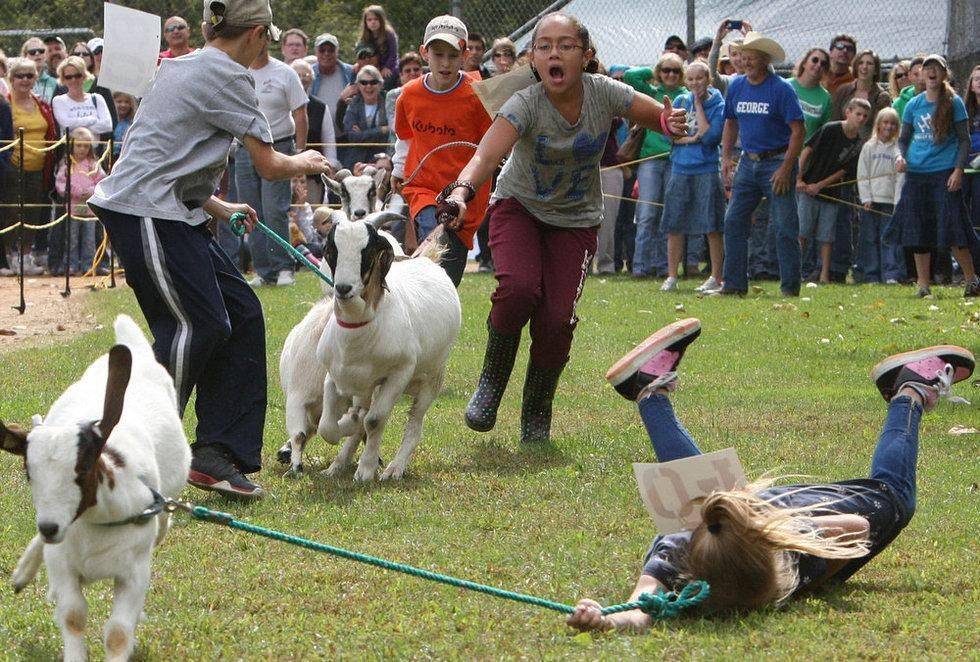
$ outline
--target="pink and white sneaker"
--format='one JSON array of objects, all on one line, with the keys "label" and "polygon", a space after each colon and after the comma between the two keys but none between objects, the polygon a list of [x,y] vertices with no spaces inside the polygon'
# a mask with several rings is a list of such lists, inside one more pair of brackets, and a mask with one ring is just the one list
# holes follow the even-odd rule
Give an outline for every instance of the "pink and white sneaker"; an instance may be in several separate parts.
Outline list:
[{"label": "pink and white sneaker", "polygon": [[871,376],[881,394],[887,402],[903,387],[913,388],[922,398],[924,411],[930,411],[935,407],[939,398],[949,396],[951,386],[970,377],[975,367],[975,358],[969,350],[961,347],[949,345],[941,345],[893,355],[880,362],[872,369]]},{"label": "pink and white sneaker", "polygon": [[658,330],[615,363],[606,373],[606,379],[623,397],[634,402],[642,389],[652,382],[659,381],[662,388],[674,390],[676,380],[668,374],[675,372],[687,347],[701,334],[701,322],[695,318],[687,318],[670,324]]}]

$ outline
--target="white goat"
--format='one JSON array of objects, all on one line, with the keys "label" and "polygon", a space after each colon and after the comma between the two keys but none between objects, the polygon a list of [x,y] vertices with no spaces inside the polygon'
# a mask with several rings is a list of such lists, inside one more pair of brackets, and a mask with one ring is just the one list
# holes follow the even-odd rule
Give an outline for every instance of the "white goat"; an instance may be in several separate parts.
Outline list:
[{"label": "white goat", "polygon": [[43,558],[48,570],[49,599],[56,604],[55,615],[63,636],[65,661],[84,660],[87,604],[81,589],[84,583],[109,578],[114,580],[113,610],[103,632],[108,660],[127,660],[135,645],[134,631],[142,611],[150,581],[150,565],[153,548],[162,541],[169,524],[169,514],[161,512],[164,497],[176,497],[186,483],[191,457],[177,408],[177,400],[172,378],[154,357],[152,349],[136,323],[122,314],[115,321],[116,345],[87,369],[80,380],[70,386],[52,406],[44,420],[36,416],[30,432],[0,423],[0,447],[24,458],[35,508],[38,533],[27,547],[12,576],[15,591],[20,591],[35,577]]},{"label": "white goat", "polygon": [[378,197],[378,189],[384,184],[388,171],[367,165],[363,170],[361,175],[354,176],[350,170],[343,169],[335,173],[333,177],[323,177],[324,182],[341,200],[341,211],[351,220],[361,220],[371,214],[382,209]]},{"label": "white goat", "polygon": [[[447,274],[433,260],[438,258],[438,248],[419,258],[396,261],[392,244],[368,223],[342,222],[333,228],[325,245],[325,258],[335,278],[334,314],[320,338],[316,356],[327,367],[319,432],[326,440],[336,442],[347,432],[339,424],[340,414],[356,401],[366,407],[363,424],[367,439],[354,477],[356,481],[374,480],[380,461],[380,446],[384,429],[397,398],[405,392],[414,398],[399,451],[381,475],[381,480],[401,478],[421,438],[423,417],[440,391],[448,355],[460,332],[461,316],[459,297]],[[349,466],[361,435],[350,436],[327,472],[333,476]]]},{"label": "white goat", "polygon": [[[302,459],[305,445],[316,430],[323,410],[323,386],[327,371],[326,366],[315,359],[318,342],[333,313],[333,289],[321,281],[324,296],[290,332],[285,341],[280,358],[280,382],[285,398],[285,421],[288,438],[286,442],[277,452],[278,459],[284,464],[291,464],[286,476],[297,477],[303,472]],[[358,417],[363,413],[357,403],[352,403],[351,408],[338,424],[346,436],[362,433]],[[366,221],[380,224],[402,216],[387,212],[369,214]],[[397,260],[406,257],[396,239],[386,232],[378,231],[389,242]],[[347,217],[341,211],[331,210],[332,223],[347,222]],[[320,270],[329,275],[325,261]]]}]

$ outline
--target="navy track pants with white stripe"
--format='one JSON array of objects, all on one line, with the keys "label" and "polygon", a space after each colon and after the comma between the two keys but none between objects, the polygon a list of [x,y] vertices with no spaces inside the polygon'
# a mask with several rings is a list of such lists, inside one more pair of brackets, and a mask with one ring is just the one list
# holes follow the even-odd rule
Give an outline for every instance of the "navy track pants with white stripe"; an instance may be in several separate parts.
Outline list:
[{"label": "navy track pants with white stripe", "polygon": [[192,226],[179,221],[145,218],[118,213],[92,206],[105,227],[114,250],[126,272],[127,283],[132,288],[153,335],[155,355],[174,377],[181,414],[196,387],[197,444],[218,444],[230,451],[239,469],[246,473],[260,470],[262,440],[267,400],[267,380],[264,319],[260,301],[204,225]]}]

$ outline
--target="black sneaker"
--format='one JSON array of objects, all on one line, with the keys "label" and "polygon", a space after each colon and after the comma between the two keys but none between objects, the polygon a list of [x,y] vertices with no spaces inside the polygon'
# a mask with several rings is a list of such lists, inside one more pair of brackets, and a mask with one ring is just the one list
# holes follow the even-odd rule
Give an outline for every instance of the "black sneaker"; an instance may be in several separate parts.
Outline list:
[{"label": "black sneaker", "polygon": [[980,296],[980,276],[975,276],[972,281],[966,283],[964,293],[964,297],[969,298],[976,297]]},{"label": "black sneaker", "polygon": [[224,495],[249,500],[257,500],[264,497],[265,493],[260,486],[250,481],[246,477],[229,458],[227,452],[219,446],[214,444],[204,445],[194,445],[191,467],[188,478],[188,483],[200,489],[219,492]]},{"label": "black sneaker", "polygon": [[656,379],[676,370],[687,347],[701,334],[701,322],[695,318],[688,318],[671,323],[657,331],[616,362],[606,373],[606,380],[625,398],[633,402],[644,387]]}]

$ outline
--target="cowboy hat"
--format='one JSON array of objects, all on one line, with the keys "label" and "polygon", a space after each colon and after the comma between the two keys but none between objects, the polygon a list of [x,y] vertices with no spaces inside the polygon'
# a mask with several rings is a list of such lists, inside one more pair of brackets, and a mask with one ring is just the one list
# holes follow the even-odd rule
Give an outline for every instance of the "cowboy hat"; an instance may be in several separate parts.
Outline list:
[{"label": "cowboy hat", "polygon": [[763,53],[769,56],[772,62],[778,63],[785,61],[785,53],[782,47],[775,41],[765,36],[758,32],[750,31],[745,37],[741,47],[741,51],[751,50]]}]

